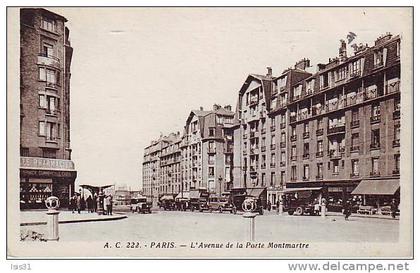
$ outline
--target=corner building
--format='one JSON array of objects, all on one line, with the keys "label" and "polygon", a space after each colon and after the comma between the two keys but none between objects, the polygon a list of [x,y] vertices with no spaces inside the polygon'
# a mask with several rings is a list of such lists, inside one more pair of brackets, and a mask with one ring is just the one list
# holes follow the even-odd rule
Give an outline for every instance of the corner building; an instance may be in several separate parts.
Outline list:
[{"label": "corner building", "polygon": [[41,8],[22,8],[20,12],[20,146],[20,199],[22,208],[45,208],[44,201],[48,196],[54,195],[59,198],[62,206],[66,207],[69,203],[69,199],[74,191],[74,184],[77,174],[71,157],[70,138],[70,69],[73,51],[69,38],[69,30],[65,25],[66,19],[60,15]]}]

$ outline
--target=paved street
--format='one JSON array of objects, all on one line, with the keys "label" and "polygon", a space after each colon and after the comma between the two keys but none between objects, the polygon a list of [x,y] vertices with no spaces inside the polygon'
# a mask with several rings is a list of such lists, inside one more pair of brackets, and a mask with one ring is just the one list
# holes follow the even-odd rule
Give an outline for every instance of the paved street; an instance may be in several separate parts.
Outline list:
[{"label": "paved street", "polygon": [[[230,240],[239,241],[247,240],[248,221],[239,215],[213,213],[156,211],[151,214],[128,214],[128,218],[114,221],[60,224],[60,241],[73,241],[77,240],[86,241],[121,240],[162,241],[169,240],[181,242],[200,241]],[[324,242],[328,240],[332,242],[390,242],[398,240],[398,233],[399,221],[383,219],[360,218],[354,217],[345,222],[342,216],[330,216],[326,218],[306,216],[280,216],[273,214],[266,214],[256,218],[256,240],[260,241],[279,240],[298,240],[312,242]],[[34,226],[22,227],[23,230],[30,229],[44,234],[46,226]]]}]

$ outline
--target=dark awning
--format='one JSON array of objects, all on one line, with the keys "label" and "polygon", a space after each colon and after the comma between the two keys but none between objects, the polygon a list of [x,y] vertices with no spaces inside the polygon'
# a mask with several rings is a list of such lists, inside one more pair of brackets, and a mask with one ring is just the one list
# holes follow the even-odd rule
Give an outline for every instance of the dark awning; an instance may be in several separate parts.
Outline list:
[{"label": "dark awning", "polygon": [[265,188],[250,188],[248,189],[247,190],[247,195],[259,198],[261,195],[265,190]]},{"label": "dark awning", "polygon": [[200,192],[195,190],[194,191],[190,191],[189,194],[189,198],[192,199],[199,199],[201,196]]},{"label": "dark awning", "polygon": [[397,190],[398,190],[400,186],[399,183],[399,179],[386,179],[382,180],[362,180],[357,187],[353,190],[352,194],[355,195],[394,195]]}]

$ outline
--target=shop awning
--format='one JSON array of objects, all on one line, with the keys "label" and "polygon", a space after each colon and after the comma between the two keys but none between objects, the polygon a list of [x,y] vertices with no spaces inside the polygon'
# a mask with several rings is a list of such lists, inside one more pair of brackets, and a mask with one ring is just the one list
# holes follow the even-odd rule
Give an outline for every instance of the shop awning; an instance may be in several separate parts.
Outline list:
[{"label": "shop awning", "polygon": [[385,180],[362,180],[357,187],[353,190],[352,194],[355,195],[394,195],[395,193],[399,188],[400,187],[398,179],[387,179]]},{"label": "shop awning", "polygon": [[200,192],[196,190],[192,191],[190,191],[189,194],[189,198],[192,199],[199,199],[201,196]]},{"label": "shop awning", "polygon": [[294,192],[301,191],[307,191],[316,190],[320,190],[323,188],[321,187],[305,187],[303,188],[287,188],[282,191],[284,193]]},{"label": "shop awning", "polygon": [[182,192],[184,193],[180,193],[174,198],[177,199],[189,199],[189,192]]},{"label": "shop awning", "polygon": [[247,189],[247,195],[259,198],[261,195],[265,190],[265,188],[249,188],[251,189]]},{"label": "shop awning", "polygon": [[160,200],[164,201],[165,200],[174,200],[173,196],[171,195],[163,195]]}]

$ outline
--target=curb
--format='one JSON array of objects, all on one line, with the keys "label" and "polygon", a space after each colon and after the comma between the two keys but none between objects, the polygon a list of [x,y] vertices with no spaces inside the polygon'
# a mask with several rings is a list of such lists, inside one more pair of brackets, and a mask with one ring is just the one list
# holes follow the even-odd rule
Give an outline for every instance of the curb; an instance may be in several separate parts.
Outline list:
[{"label": "curb", "polygon": [[[88,219],[68,220],[63,220],[59,221],[59,224],[78,223],[87,222],[91,222],[108,221],[119,220],[124,219],[128,217],[127,215],[122,215],[118,216],[105,218],[92,218]],[[41,225],[45,225],[48,223],[45,221],[41,222],[34,222],[20,223],[20,226],[24,226]]]}]

